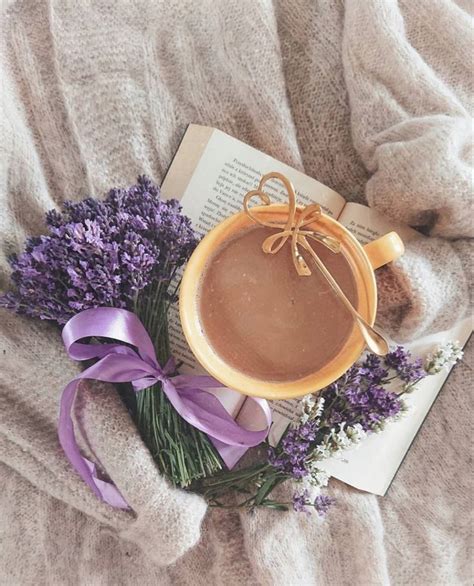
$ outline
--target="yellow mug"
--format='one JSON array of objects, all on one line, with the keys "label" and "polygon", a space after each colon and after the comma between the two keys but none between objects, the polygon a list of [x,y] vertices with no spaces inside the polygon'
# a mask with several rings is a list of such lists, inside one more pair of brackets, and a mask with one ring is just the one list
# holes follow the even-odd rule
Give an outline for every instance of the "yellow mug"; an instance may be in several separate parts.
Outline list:
[{"label": "yellow mug", "polygon": [[[331,361],[314,373],[294,381],[277,382],[260,380],[230,366],[216,353],[204,335],[200,320],[198,300],[203,273],[217,250],[227,241],[243,230],[256,224],[243,210],[221,222],[204,237],[193,253],[185,269],[180,290],[180,319],[186,339],[194,355],[206,371],[226,386],[247,395],[260,397],[272,400],[296,398],[322,389],[336,380],[354,364],[363,352],[365,345],[359,330],[355,324],[341,350]],[[338,239],[341,244],[341,249],[350,265],[355,278],[358,294],[358,311],[369,324],[374,325],[377,307],[377,291],[374,270],[401,256],[404,251],[403,242],[395,232],[391,232],[363,247],[348,230],[337,221],[323,213],[314,228]],[[285,223],[289,209],[287,204],[273,204],[251,208],[263,220]]]}]

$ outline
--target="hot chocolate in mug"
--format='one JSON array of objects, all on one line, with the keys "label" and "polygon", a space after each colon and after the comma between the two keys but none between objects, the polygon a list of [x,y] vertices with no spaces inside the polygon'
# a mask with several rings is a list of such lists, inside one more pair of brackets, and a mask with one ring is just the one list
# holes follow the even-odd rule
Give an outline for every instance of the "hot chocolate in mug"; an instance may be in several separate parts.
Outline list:
[{"label": "hot chocolate in mug", "polygon": [[[405,248],[399,236],[393,231],[363,247],[342,224],[322,212],[316,204],[302,208],[296,207],[294,190],[287,178],[278,173],[269,173],[262,178],[258,189],[248,193],[244,200],[244,210],[224,220],[206,235],[194,251],[185,269],[180,290],[180,316],[184,334],[193,353],[204,369],[223,384],[244,394],[273,400],[294,398],[318,391],[339,378],[361,355],[366,345],[360,329],[363,322],[371,332],[377,309],[377,291],[374,271],[402,255]],[[289,204],[272,204],[263,187],[270,179],[282,181],[288,193]],[[265,205],[250,207],[249,202],[256,195]]]}]

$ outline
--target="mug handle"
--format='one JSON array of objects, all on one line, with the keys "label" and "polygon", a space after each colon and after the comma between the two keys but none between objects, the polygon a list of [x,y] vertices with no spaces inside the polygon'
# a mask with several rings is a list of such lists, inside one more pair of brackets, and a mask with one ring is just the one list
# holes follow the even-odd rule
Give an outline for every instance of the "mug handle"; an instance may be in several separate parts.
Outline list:
[{"label": "mug handle", "polygon": [[404,252],[405,248],[403,242],[398,234],[392,231],[381,237],[367,244],[363,247],[371,265],[374,270],[386,264],[399,258]]}]

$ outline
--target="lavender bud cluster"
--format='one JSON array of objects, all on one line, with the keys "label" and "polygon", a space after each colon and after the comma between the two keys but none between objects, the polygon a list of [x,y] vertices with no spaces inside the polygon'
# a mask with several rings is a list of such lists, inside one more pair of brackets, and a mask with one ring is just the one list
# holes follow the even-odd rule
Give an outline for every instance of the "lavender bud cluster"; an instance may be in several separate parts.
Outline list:
[{"label": "lavender bud cluster", "polygon": [[301,492],[296,492],[293,496],[293,510],[297,512],[309,513],[310,512],[307,507],[313,507],[319,516],[325,517],[328,511],[335,501],[332,497],[318,494],[315,498],[311,498],[310,494],[308,490],[304,490]]},{"label": "lavender bud cluster", "polygon": [[436,374],[442,371],[443,369],[448,370],[455,364],[462,359],[464,354],[459,342],[455,341],[456,342],[450,342],[437,346],[426,358],[425,365],[425,369],[428,374]]},{"label": "lavender bud cluster", "polygon": [[102,202],[91,197],[77,203],[65,202],[61,213],[55,210],[47,212],[46,219],[49,235],[27,239],[25,252],[9,258],[15,290],[0,297],[0,305],[27,315],[64,323],[79,311],[100,306],[109,306],[132,309],[138,294],[153,283],[169,281],[175,269],[186,261],[197,244],[197,240],[189,219],[181,213],[181,206],[176,200],[162,201],[158,187],[148,177],[140,176],[135,185],[125,189],[112,189]]},{"label": "lavender bud cluster", "polygon": [[407,383],[413,383],[425,377],[427,374],[423,367],[423,362],[421,358],[412,361],[410,352],[405,349],[401,346],[397,346],[395,349],[384,357],[384,361],[386,366],[395,370],[401,380]]},{"label": "lavender bud cluster", "polygon": [[295,480],[305,487],[303,491],[295,493],[293,501],[294,510],[307,512],[307,507],[313,507],[323,516],[333,500],[320,494],[320,489],[328,483],[328,476],[321,468],[321,462],[359,444],[368,434],[380,431],[388,421],[396,419],[407,410],[405,402],[399,394],[388,389],[387,385],[395,378],[403,382],[404,388],[415,383],[427,374],[419,359],[414,360],[406,349],[399,346],[383,358],[369,354],[336,381],[321,391],[317,398],[310,395],[301,400],[301,413],[299,419],[289,428],[276,448],[269,448],[268,461],[278,473]]}]

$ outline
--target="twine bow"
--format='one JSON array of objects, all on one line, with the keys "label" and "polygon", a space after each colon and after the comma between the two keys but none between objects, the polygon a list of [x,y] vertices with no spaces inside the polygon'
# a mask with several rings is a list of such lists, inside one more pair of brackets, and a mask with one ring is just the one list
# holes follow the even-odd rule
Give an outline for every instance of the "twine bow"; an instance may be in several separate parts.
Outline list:
[{"label": "twine bow", "polygon": [[[316,254],[307,241],[308,238],[319,242],[335,253],[340,253],[340,242],[335,238],[315,230],[305,229],[309,225],[321,219],[322,211],[319,204],[310,204],[300,210],[297,209],[295,192],[291,183],[282,173],[272,172],[262,176],[257,189],[249,191],[244,198],[243,204],[245,212],[253,221],[262,226],[274,228],[282,228],[281,231],[267,237],[262,244],[262,248],[265,253],[276,254],[291,238],[291,249],[294,266],[300,276],[307,276],[312,273],[300,251],[299,246],[303,247],[313,258]],[[264,185],[271,179],[276,179],[282,182],[286,189],[289,202],[288,216],[286,222],[269,221],[261,218],[249,207],[249,202],[255,196],[259,197],[263,205],[271,205],[271,199],[263,190]]]}]

